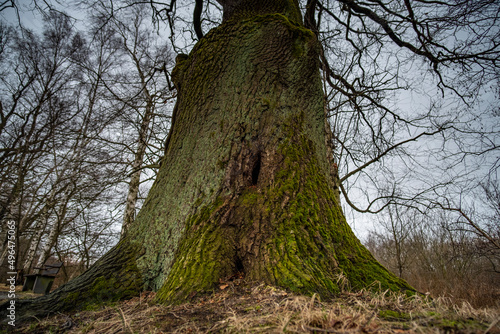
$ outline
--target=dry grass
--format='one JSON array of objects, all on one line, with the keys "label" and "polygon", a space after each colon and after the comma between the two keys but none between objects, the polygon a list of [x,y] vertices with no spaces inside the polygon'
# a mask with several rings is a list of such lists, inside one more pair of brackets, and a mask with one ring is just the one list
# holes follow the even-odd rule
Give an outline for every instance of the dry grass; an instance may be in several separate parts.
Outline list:
[{"label": "dry grass", "polygon": [[[27,291],[23,292],[22,289],[22,285],[20,285],[15,287],[15,292],[16,298],[22,299],[26,299],[35,298],[41,296],[41,294],[36,294],[31,291]],[[2,301],[2,299],[6,299],[10,289],[10,286],[6,284],[0,284],[0,304]]]},{"label": "dry grass", "polygon": [[455,305],[444,299],[433,300],[417,296],[409,298],[402,295],[389,292],[375,293],[364,291],[355,293],[345,292],[333,301],[320,301],[316,296],[308,297],[291,294],[277,288],[261,285],[239,284],[230,283],[225,289],[211,295],[207,295],[196,298],[190,303],[174,306],[157,305],[153,303],[154,293],[146,292],[135,298],[94,311],[86,311],[70,314],[60,314],[44,319],[36,319],[31,323],[15,329],[17,333],[152,333],[403,333],[500,333],[500,310],[475,309],[466,303],[460,306]]}]

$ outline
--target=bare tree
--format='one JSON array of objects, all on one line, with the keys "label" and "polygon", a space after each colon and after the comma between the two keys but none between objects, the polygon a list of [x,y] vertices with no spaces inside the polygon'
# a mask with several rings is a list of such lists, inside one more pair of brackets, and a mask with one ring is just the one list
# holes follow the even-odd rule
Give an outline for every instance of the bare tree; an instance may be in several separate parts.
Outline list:
[{"label": "bare tree", "polygon": [[[16,36],[11,48],[14,52],[2,63],[11,68],[11,72],[3,78],[2,105],[7,106],[6,111],[2,110],[2,139],[4,149],[0,158],[2,167],[2,184],[5,196],[2,201],[1,218],[12,217],[17,210],[18,233],[22,234],[25,228],[29,228],[34,220],[21,217],[31,212],[36,220],[37,215],[30,210],[24,211],[27,206],[33,208],[26,199],[30,198],[38,200],[42,204],[44,213],[39,215],[42,224],[51,208],[57,189],[53,188],[44,194],[51,181],[49,175],[53,169],[47,161],[47,152],[54,148],[52,139],[56,134],[56,129],[62,126],[68,119],[66,114],[66,102],[62,97],[66,94],[70,78],[69,62],[78,47],[70,31],[70,24],[64,16],[54,16],[47,19],[47,29],[43,41],[29,31],[24,31],[23,36]],[[38,243],[35,238],[32,243]]]},{"label": "bare tree", "polygon": [[[2,158],[2,178],[7,182],[2,182],[6,196],[2,204],[2,215],[7,219],[16,219],[19,243],[27,242],[25,254],[20,246],[18,255],[25,271],[29,271],[34,261],[40,266],[49,258],[61,235],[65,234],[73,221],[95,202],[103,201],[112,187],[116,188],[126,175],[126,164],[119,155],[112,156],[106,144],[99,140],[101,133],[115,124],[120,111],[108,112],[112,106],[101,101],[106,90],[103,80],[104,72],[115,68],[112,50],[106,42],[91,53],[82,36],[74,31],[70,17],[55,11],[47,15],[43,39],[39,40],[37,36],[29,31],[18,37],[12,48],[12,58],[6,60],[14,71],[4,78],[5,105],[11,107],[8,113],[2,113],[4,124],[2,135],[5,147]],[[110,206],[119,200],[120,196],[107,199]],[[15,89],[10,100],[8,92]],[[3,248],[2,257],[6,254]]]},{"label": "bare tree", "polygon": [[[409,209],[399,218],[411,224],[399,224],[399,229],[404,232],[399,240],[395,240],[399,235],[392,232],[392,225],[386,224],[385,231],[378,228],[369,235],[367,245],[371,252],[386,266],[392,270],[397,271],[400,267],[401,262],[399,256],[403,253],[408,260],[405,264],[402,276],[419,291],[430,293],[434,296],[447,296],[459,303],[466,301],[476,306],[485,307],[495,306],[498,296],[496,289],[499,274],[497,270],[499,262],[498,251],[495,257],[485,239],[480,235],[459,227],[452,212],[429,213],[424,215],[415,210]],[[398,242],[401,247],[402,253],[395,252],[395,246]]]},{"label": "bare tree", "polygon": [[[493,123],[499,100],[488,97],[487,90],[498,84],[499,35],[497,27],[499,7],[494,1],[430,1],[417,0],[378,2],[312,0],[277,3],[221,0],[217,3],[195,1],[181,11],[182,4],[176,1],[148,3],[155,25],[165,19],[174,51],[177,41],[200,40],[189,56],[179,55],[172,77],[180,96],[165,150],[174,163],[165,165],[147,207],[134,223],[134,231],[87,273],[50,298],[62,300],[67,291],[92,283],[95,277],[109,278],[109,272],[136,268],[123,282],[129,292],[140,286],[162,287],[159,299],[175,301],[199,290],[208,289],[222,272],[228,274],[236,268],[244,268],[256,278],[287,286],[309,286],[301,279],[316,276],[302,273],[282,282],[280,274],[289,270],[285,264],[279,272],[258,271],[254,255],[267,254],[270,248],[257,250],[266,233],[248,232],[259,241],[252,243],[238,234],[243,223],[258,217],[268,223],[288,227],[287,222],[269,217],[267,185],[286,176],[299,178],[304,175],[276,158],[280,154],[302,159],[293,166],[306,165],[311,162],[302,155],[275,151],[280,145],[269,145],[274,132],[264,127],[254,130],[264,112],[254,117],[257,121],[250,125],[243,119],[232,119],[234,126],[224,128],[225,122],[215,110],[245,110],[226,101],[239,101],[254,112],[258,100],[265,110],[274,111],[286,104],[269,92],[282,94],[296,87],[282,77],[264,92],[258,91],[266,85],[250,87],[243,93],[232,87],[218,91],[226,84],[213,77],[213,91],[204,89],[193,74],[209,65],[225,74],[223,52],[215,52],[217,43],[229,43],[234,36],[224,36],[227,22],[239,24],[255,14],[268,13],[260,30],[275,13],[285,16],[289,28],[300,27],[301,40],[274,40],[276,30],[264,31],[268,39],[258,44],[261,49],[280,54],[274,47],[283,46],[282,50],[309,40],[308,45],[281,55],[281,62],[274,62],[262,53],[250,63],[265,74],[274,73],[283,76],[282,70],[295,62],[287,54],[311,56],[310,68],[320,71],[323,79],[323,93],[311,73],[302,73],[307,83],[285,102],[297,99],[294,107],[309,100],[306,115],[309,128],[301,132],[298,125],[283,137],[299,147],[313,137],[321,152],[332,149],[321,158],[317,175],[329,172],[333,178],[316,185],[316,190],[326,188],[319,194],[307,193],[305,178],[295,183],[295,192],[276,195],[282,204],[271,217],[285,217],[280,211],[292,202],[294,215],[304,204],[329,203],[314,218],[326,215],[331,223],[329,212],[340,204],[330,194],[330,186],[338,187],[350,208],[361,213],[380,213],[389,208],[406,209],[421,213],[439,209],[459,213],[478,233],[487,230],[469,216],[474,194],[486,176],[498,170],[498,134]],[[202,231],[213,231],[212,226],[226,226],[226,217],[230,217],[237,232],[220,231],[232,242],[245,244],[247,248],[228,245],[218,250],[203,248],[209,254],[223,267],[215,273],[193,253],[208,234],[196,235]],[[304,241],[309,236],[303,232],[300,240],[319,249],[331,259],[345,258],[331,247],[355,243],[347,228],[341,226],[349,242],[323,243],[325,239],[338,240],[331,228],[322,228],[322,238]],[[196,146],[187,143],[189,131],[200,135],[211,147],[226,148],[206,131],[216,123],[220,126],[209,131],[233,140],[227,154],[193,153]],[[116,2],[99,12],[103,28],[127,9],[140,2]],[[194,173],[208,173],[208,181],[200,186],[191,175],[188,159],[204,162]],[[227,76],[242,88],[255,78],[247,76],[247,67],[237,77]],[[321,278],[329,277],[332,266],[319,258]],[[283,247],[296,255],[306,248],[286,241]],[[250,189],[266,190],[249,199],[244,186]],[[295,268],[310,268],[301,258],[293,262]],[[234,41],[223,50],[235,50],[245,55]],[[204,31],[222,21],[222,26],[204,36]],[[218,202],[216,194],[229,194],[234,196]],[[233,62],[248,65],[248,57],[242,56]],[[308,130],[326,128],[319,137]],[[291,133],[309,136],[300,142]],[[209,102],[203,103],[190,98],[192,94]],[[158,237],[158,231],[169,231],[170,236]],[[176,208],[163,211],[167,201]],[[266,225],[265,232],[282,230]],[[281,125],[282,119],[277,116],[272,123]],[[304,96],[313,86],[317,93]],[[308,99],[322,94],[323,101]],[[171,249],[179,249],[175,256],[167,252]],[[182,160],[180,152],[187,152],[188,158]],[[217,166],[223,171],[217,174],[212,166]],[[275,173],[280,167],[289,172]],[[210,11],[222,7],[223,13]],[[204,54],[210,54],[215,58],[205,59]],[[247,208],[252,199],[257,205]],[[149,231],[152,216],[155,226]],[[140,134],[133,142],[142,142]],[[168,254],[159,260],[156,254]],[[258,263],[267,263],[271,255]],[[184,117],[178,122],[177,111]],[[329,285],[329,278],[319,283]],[[218,179],[227,174],[223,182]]]},{"label": "bare tree", "polygon": [[[129,14],[125,12],[112,18],[113,26],[121,43],[124,56],[128,61],[130,68],[127,73],[123,75],[124,83],[114,89],[109,86],[111,94],[133,112],[130,117],[135,117],[134,127],[137,138],[130,148],[133,156],[130,166],[128,189],[123,221],[122,234],[126,231],[128,226],[135,218],[137,202],[139,198],[139,187],[141,183],[141,175],[148,175],[148,170],[155,170],[159,168],[159,163],[163,153],[163,146],[167,133],[167,126],[163,126],[164,130],[152,132],[153,123],[170,123],[170,113],[164,106],[173,95],[169,90],[168,83],[165,79],[166,69],[173,66],[173,61],[166,45],[160,45],[147,19],[146,8],[137,6],[132,8]],[[155,176],[155,171],[148,177]]]}]

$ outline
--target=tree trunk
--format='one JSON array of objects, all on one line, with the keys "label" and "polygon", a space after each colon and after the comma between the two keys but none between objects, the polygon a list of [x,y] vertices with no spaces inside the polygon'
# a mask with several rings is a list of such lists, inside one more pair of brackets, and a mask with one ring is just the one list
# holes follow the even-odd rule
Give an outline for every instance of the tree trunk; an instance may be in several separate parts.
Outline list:
[{"label": "tree trunk", "polygon": [[[56,245],[61,232],[61,231],[68,222],[65,222],[68,205],[70,201],[75,190],[73,189],[69,189],[65,191],[64,197],[60,198],[58,211],[55,215],[54,223],[50,227],[50,231],[46,240],[42,248],[41,253],[35,266],[39,268],[43,267],[46,261],[50,258],[53,247]],[[75,173],[72,177],[77,175]]]},{"label": "tree trunk", "polygon": [[121,233],[123,236],[135,219],[136,205],[138,199],[140,183],[140,179],[142,172],[141,168],[144,162],[144,157],[148,143],[148,137],[150,129],[150,124],[153,119],[155,110],[151,95],[150,95],[146,85],[146,80],[137,62],[137,68],[141,78],[143,89],[143,93],[146,104],[144,114],[138,136],[137,145],[134,160],[132,164],[132,171],[129,184],[126,205]]},{"label": "tree trunk", "polygon": [[249,280],[280,286],[302,293],[315,292],[328,297],[339,291],[337,283],[342,274],[354,288],[362,288],[377,280],[386,288],[402,288],[402,284],[377,263],[354,235],[347,224],[336,199],[325,140],[325,118],[318,59],[318,44],[314,34],[284,15],[274,14],[244,18],[238,20],[230,20],[201,40],[187,59],[180,60],[173,78],[179,89],[178,109],[164,163],[177,168],[184,165],[186,169],[178,176],[186,182],[180,185],[191,191],[191,198],[185,198],[173,207],[189,205],[188,216],[180,222],[185,226],[174,262],[162,267],[171,269],[156,298],[162,302],[177,302],[199,291],[210,291],[221,278],[229,277],[239,271]]},{"label": "tree trunk", "polygon": [[[55,204],[55,190],[52,190],[50,195],[45,204],[34,228],[35,232],[30,241],[30,244],[24,258],[23,271],[28,274],[31,268],[37,251],[41,241],[43,235],[48,224],[48,220],[50,216],[50,210],[52,210]],[[34,270],[37,272],[39,270]]]},{"label": "tree trunk", "polygon": [[179,55],[172,76],[178,90],[178,99],[174,114],[174,122],[167,141],[165,156],[155,183],[137,217],[119,244],[83,275],[54,292],[49,304],[68,305],[68,291],[83,304],[96,299],[89,291],[103,290],[112,292],[110,299],[128,296],[141,288],[158,290],[157,301],[165,303],[178,303],[197,293],[212,291],[220,280],[240,271],[249,280],[278,286],[302,293],[318,293],[324,297],[334,296],[339,290],[338,283],[340,277],[345,277],[353,289],[360,289],[378,281],[383,289],[404,290],[412,288],[382,267],[360,243],[346,222],[337,199],[326,144],[324,102],[318,62],[318,42],[314,34],[302,26],[296,1],[240,1],[231,7],[230,15],[225,13],[223,23],[200,40],[189,56]]}]

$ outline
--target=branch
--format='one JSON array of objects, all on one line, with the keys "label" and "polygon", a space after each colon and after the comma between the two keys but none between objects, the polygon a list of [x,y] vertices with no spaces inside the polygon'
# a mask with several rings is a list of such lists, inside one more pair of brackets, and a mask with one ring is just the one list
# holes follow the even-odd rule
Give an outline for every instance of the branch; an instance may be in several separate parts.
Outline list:
[{"label": "branch", "polygon": [[7,0],[0,3],[0,12],[8,8],[15,8],[17,11],[17,7],[14,1],[15,0]]},{"label": "branch", "polygon": [[318,26],[315,19],[315,11],[318,0],[308,0],[307,2],[305,15],[304,16],[304,26],[312,31],[316,34],[318,33]]},{"label": "branch", "polygon": [[467,223],[471,226],[481,235],[494,245],[496,248],[500,249],[500,244],[487,233],[476,224],[461,208],[455,208],[450,206],[446,206],[438,202],[432,202],[432,204],[436,205],[442,209],[448,211],[455,212],[459,213],[462,217],[466,219]]},{"label": "branch", "polygon": [[425,132],[421,133],[415,137],[402,141],[388,148],[383,152],[374,158],[370,160],[361,166],[350,172],[341,178],[340,181],[341,182],[345,181],[348,178],[362,170],[372,164],[378,161],[384,156],[388,154],[390,152],[398,147],[410,142],[418,140],[420,137],[425,136],[431,136],[441,132],[445,129],[443,128],[439,128],[439,129],[433,132]]},{"label": "branch", "polygon": [[194,28],[196,35],[199,40],[203,37],[203,33],[201,25],[201,17],[203,6],[203,0],[196,0],[195,5],[193,16],[193,22]]}]

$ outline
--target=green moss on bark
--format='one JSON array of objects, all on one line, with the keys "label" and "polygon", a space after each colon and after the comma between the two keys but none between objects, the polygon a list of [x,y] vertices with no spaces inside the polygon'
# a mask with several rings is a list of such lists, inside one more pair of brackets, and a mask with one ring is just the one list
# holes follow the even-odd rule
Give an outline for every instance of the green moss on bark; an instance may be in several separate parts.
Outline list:
[{"label": "green moss on bark", "polygon": [[[137,261],[138,268],[142,273],[147,287],[156,291],[161,287],[171,270],[175,252],[186,230],[186,222],[203,207],[212,205],[216,198],[238,190],[224,185],[228,169],[234,169],[234,158],[242,148],[241,142],[248,143],[256,150],[255,138],[273,137],[270,126],[276,117],[284,118],[293,113],[289,102],[301,95],[309,94],[312,88],[301,89],[298,93],[284,89],[282,82],[299,87],[306,79],[286,63],[288,58],[317,75],[317,60],[313,55],[316,42],[312,33],[280,14],[258,15],[238,22],[229,21],[208,33],[195,47],[189,56],[179,56],[172,77],[179,89],[175,121],[162,167],[143,207],[130,231],[131,239],[138,244],[149,244]],[[321,109],[321,83],[316,79],[312,85],[319,94],[315,101]],[[297,43],[292,43],[298,35],[302,36]],[[303,100],[304,105],[311,102]]]},{"label": "green moss on bark", "polygon": [[174,301],[183,301],[189,296],[196,293],[207,291],[213,288],[218,278],[226,276],[232,272],[232,261],[228,261],[227,257],[232,255],[234,246],[231,241],[227,239],[229,236],[221,225],[216,223],[220,216],[220,210],[223,204],[221,200],[217,199],[213,205],[205,207],[197,214],[190,218],[187,224],[185,236],[180,244],[173,267],[167,280],[157,294],[156,299],[159,302]]},{"label": "green moss on bark", "polygon": [[[346,222],[329,181],[315,160],[314,145],[297,131],[293,137],[283,143],[280,149],[286,158],[283,169],[278,173],[277,182],[281,185],[271,197],[291,199],[286,203],[288,215],[280,224],[274,242],[274,251],[279,253],[279,249],[287,249],[283,245],[296,244],[280,263],[275,273],[279,285],[300,292],[317,292],[322,295],[329,295],[338,291],[339,274],[347,278],[352,289],[360,289],[368,286],[375,282],[379,282],[382,289],[414,291],[408,284],[388,271],[375,260],[371,254],[358,240]],[[304,278],[294,286],[287,286],[286,281],[298,267],[298,272],[310,271],[308,275],[296,275]],[[296,124],[300,125],[304,121],[296,120]],[[328,270],[336,266],[336,270]],[[286,283],[280,284],[281,279]]]},{"label": "green moss on bark", "polygon": [[136,265],[136,258],[140,249],[136,246],[131,245],[127,240],[123,240],[108,253],[108,254],[97,262],[96,265],[80,276],[47,296],[48,300],[56,298],[62,310],[75,308],[75,302],[78,308],[83,309],[97,307],[120,300],[130,298],[137,295],[143,288],[143,283],[142,276]]},{"label": "green moss on bark", "polygon": [[[331,297],[338,293],[345,282],[339,282],[341,277],[346,278],[353,289],[360,289],[378,282],[376,288],[414,291],[409,285],[392,274],[379,264],[354,235],[347,224],[325,173],[319,167],[314,145],[303,133],[303,114],[283,124],[282,132],[290,134],[280,144],[277,151],[282,162],[272,182],[263,187],[248,187],[237,196],[230,196],[202,209],[200,214],[192,217],[178,253],[172,272],[156,297],[159,302],[177,303],[197,293],[210,291],[216,288],[220,279],[229,276],[242,269],[248,279],[261,281],[302,293],[316,293],[324,297]],[[242,261],[242,267],[238,268],[238,261]]]},{"label": "green moss on bark", "polygon": [[[325,144],[325,125],[323,99],[319,74],[317,41],[313,33],[282,14],[264,14],[227,21],[204,37],[183,63],[179,110],[181,123],[189,128],[191,122],[203,121],[197,133],[196,142],[212,154],[203,156],[222,174],[208,174],[215,191],[203,191],[196,201],[197,206],[188,214],[171,269],[157,295],[157,302],[178,303],[195,294],[213,290],[221,280],[243,270],[247,280],[281,286],[302,293],[318,293],[325,298],[339,292],[339,277],[347,277],[352,288],[358,289],[379,281],[382,288],[411,289],[407,284],[385,270],[360,243],[347,224],[334,194]],[[175,138],[183,138],[179,132]]]}]

